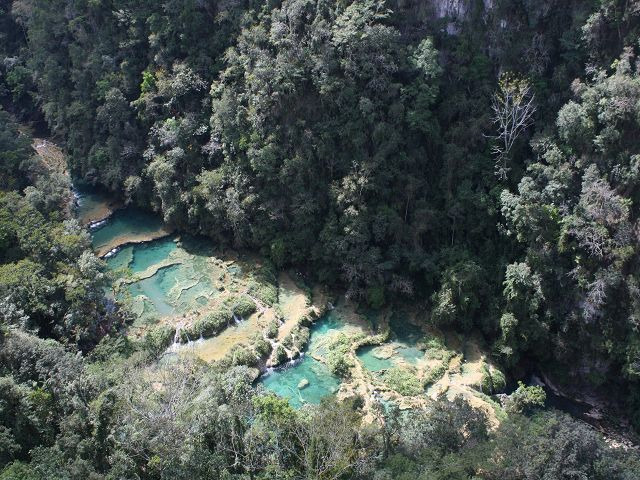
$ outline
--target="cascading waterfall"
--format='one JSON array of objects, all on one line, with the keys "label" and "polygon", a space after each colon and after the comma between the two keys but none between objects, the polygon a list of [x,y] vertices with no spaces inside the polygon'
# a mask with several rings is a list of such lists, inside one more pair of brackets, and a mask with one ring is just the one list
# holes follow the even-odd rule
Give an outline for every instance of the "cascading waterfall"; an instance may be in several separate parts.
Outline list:
[{"label": "cascading waterfall", "polygon": [[182,324],[178,324],[177,323],[176,328],[174,335],[173,343],[169,346],[166,353],[176,353],[179,349],[181,345],[180,337],[180,333],[182,326]]},{"label": "cascading waterfall", "polygon": [[294,359],[290,359],[290,360],[282,364],[272,367],[268,367],[260,377],[264,377],[268,376],[273,373],[278,372],[282,372],[298,365],[304,360],[305,354],[303,351],[298,357]]},{"label": "cascading waterfall", "polygon": [[115,247],[104,255],[102,258],[107,259],[114,256],[116,254],[120,251],[120,247]]},{"label": "cascading waterfall", "polygon": [[88,226],[89,230],[96,230],[102,227],[108,223],[108,219],[101,219],[103,220],[98,220],[94,222],[91,222]]}]

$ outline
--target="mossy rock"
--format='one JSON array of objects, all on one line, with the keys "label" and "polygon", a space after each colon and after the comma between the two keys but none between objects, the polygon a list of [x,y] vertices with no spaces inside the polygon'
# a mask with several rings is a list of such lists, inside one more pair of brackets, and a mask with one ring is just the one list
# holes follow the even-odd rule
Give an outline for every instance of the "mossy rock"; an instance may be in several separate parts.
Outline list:
[{"label": "mossy rock", "polygon": [[247,318],[257,310],[255,302],[247,295],[238,295],[225,300],[224,304],[236,315],[243,318]]},{"label": "mossy rock", "polygon": [[274,358],[274,359],[275,364],[281,364],[287,362],[289,358],[285,349],[282,345],[278,345],[275,351]]},{"label": "mossy rock", "polygon": [[309,380],[305,378],[304,378],[298,383],[297,388],[300,390],[307,388],[310,384]]},{"label": "mossy rock", "polygon": [[498,369],[488,364],[483,364],[483,373],[480,388],[483,393],[491,395],[503,392],[506,387],[506,379],[504,373]]}]

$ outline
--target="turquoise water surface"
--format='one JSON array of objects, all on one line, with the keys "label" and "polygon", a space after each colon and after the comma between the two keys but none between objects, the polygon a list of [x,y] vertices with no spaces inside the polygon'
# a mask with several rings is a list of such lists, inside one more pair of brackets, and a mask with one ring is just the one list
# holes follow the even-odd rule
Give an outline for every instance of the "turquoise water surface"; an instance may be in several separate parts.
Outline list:
[{"label": "turquoise water surface", "polygon": [[[125,246],[107,259],[108,268],[113,271],[127,268],[132,275],[140,274],[155,266],[163,264],[164,266],[151,276],[126,285],[126,293],[137,302],[139,315],[146,318],[169,316],[196,310],[205,305],[219,293],[214,287],[212,278],[215,269],[210,263],[212,248],[198,239],[187,237],[180,241],[174,236],[167,236],[159,239],[139,244]],[[176,262],[168,266],[167,261]],[[102,230],[95,230],[95,235]],[[143,306],[138,302],[143,302]]]},{"label": "turquoise water surface", "polygon": [[[300,408],[304,403],[318,404],[325,397],[336,392],[340,384],[340,379],[332,374],[324,363],[318,361],[307,354],[294,366],[274,371],[262,377],[259,381],[264,387],[280,396],[288,398],[291,405],[295,408]],[[308,349],[311,353],[317,350],[316,345],[318,340],[332,330],[338,329],[344,324],[335,312],[331,311],[312,326]],[[310,382],[306,388],[298,389],[298,385],[304,379]]]},{"label": "turquoise water surface", "polygon": [[115,254],[106,259],[107,266],[109,270],[113,271],[118,270],[125,268],[131,268],[131,263],[133,259],[134,246],[132,244],[121,249]]},{"label": "turquoise water surface", "polygon": [[396,363],[394,360],[402,359],[408,363],[414,365],[421,359],[424,358],[424,352],[416,346],[418,342],[424,335],[420,329],[403,320],[402,316],[394,314],[390,320],[391,338],[392,343],[395,347],[394,353],[389,359],[381,359],[376,357],[373,353],[376,346],[366,346],[358,349],[357,356],[362,362],[365,368],[372,372],[378,372],[390,368]]},{"label": "turquoise water surface", "polygon": [[[259,382],[265,387],[282,397],[288,398],[291,405],[295,408],[300,408],[304,403],[319,404],[322,398],[336,392],[340,384],[339,379],[331,374],[324,364],[315,360],[310,355],[305,355],[301,361],[294,366],[281,370],[275,371],[263,377]],[[308,380],[309,384],[306,388],[298,389],[298,385],[304,379]]]},{"label": "turquoise water surface", "polygon": [[120,243],[127,243],[127,238],[142,235],[152,234],[162,229],[163,223],[160,217],[136,208],[129,207],[115,212],[105,224],[92,232],[92,245],[95,251],[110,245],[116,240],[120,240]]},{"label": "turquoise water surface", "polygon": [[175,276],[179,266],[174,265],[160,269],[155,275],[127,285],[127,288],[132,297],[143,295],[151,302],[156,313],[161,316],[172,315],[175,311],[174,306],[168,301],[168,292],[175,284]]},{"label": "turquoise water surface", "polygon": [[357,355],[360,360],[367,369],[373,372],[376,372],[387,369],[393,366],[393,362],[389,359],[378,358],[374,355],[374,351],[377,346],[366,346],[361,348],[357,350]]},{"label": "turquoise water surface", "polygon": [[102,219],[97,217],[102,217],[106,207],[110,204],[110,199],[105,195],[101,193],[89,190],[85,188],[75,188],[74,190],[76,197],[76,207],[75,212],[77,216],[82,223],[88,223],[88,221],[93,221]]},{"label": "turquoise water surface", "polygon": [[173,237],[166,237],[158,240],[134,246],[132,249],[132,257],[130,261],[129,267],[133,273],[138,273],[143,272],[149,268],[169,258],[170,254],[177,249],[177,244]]},{"label": "turquoise water surface", "polygon": [[418,361],[418,360],[424,358],[425,352],[419,349],[414,346],[400,346],[396,351],[397,355],[401,357],[407,362],[415,365]]}]

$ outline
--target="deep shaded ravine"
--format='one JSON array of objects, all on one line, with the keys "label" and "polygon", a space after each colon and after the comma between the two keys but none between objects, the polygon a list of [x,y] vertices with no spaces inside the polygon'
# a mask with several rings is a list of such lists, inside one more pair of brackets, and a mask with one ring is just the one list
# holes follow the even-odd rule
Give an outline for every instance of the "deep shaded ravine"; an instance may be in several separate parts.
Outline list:
[{"label": "deep shaded ravine", "polygon": [[[76,213],[81,222],[90,227],[93,247],[97,254],[106,258],[109,269],[128,278],[120,295],[130,301],[137,318],[132,329],[140,328],[166,317],[187,317],[206,305],[226,288],[237,288],[237,284],[242,282],[243,268],[237,259],[220,259],[208,241],[172,234],[157,216],[131,207],[124,208],[104,195],[85,190],[74,191],[77,205]],[[338,311],[332,310],[314,323],[305,355],[280,367],[267,369],[260,377],[259,384],[288,400],[296,408],[308,403],[319,403],[322,398],[338,391],[341,383],[339,378],[331,374],[326,364],[318,360],[323,338],[340,330],[345,325]],[[392,355],[386,355],[375,345],[361,347],[357,352],[357,357],[365,369],[375,376],[397,365],[415,365],[423,360],[424,352],[415,346],[421,334],[415,329],[402,329],[392,324],[392,338],[386,348],[393,346]],[[637,445],[637,439],[627,430],[606,415],[595,414],[592,406],[559,395],[553,389],[546,387],[547,405],[570,414],[604,433],[612,443],[628,446]],[[169,350],[165,362],[173,355],[195,355],[207,361],[219,359],[222,351],[237,343],[246,342],[261,326],[256,319],[248,319],[227,329],[220,335],[207,339],[193,339],[185,345],[179,345]]]}]

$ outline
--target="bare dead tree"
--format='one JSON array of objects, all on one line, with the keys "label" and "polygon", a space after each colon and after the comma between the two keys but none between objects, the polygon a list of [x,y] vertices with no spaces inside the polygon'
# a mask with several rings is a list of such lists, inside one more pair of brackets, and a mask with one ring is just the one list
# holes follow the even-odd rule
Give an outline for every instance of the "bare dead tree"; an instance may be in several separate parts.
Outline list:
[{"label": "bare dead tree", "polygon": [[496,158],[496,174],[500,179],[505,179],[509,170],[507,164],[508,156],[514,144],[519,137],[532,123],[534,114],[536,110],[535,97],[527,80],[517,78],[509,74],[503,74],[500,79],[498,91],[494,95],[492,106],[494,123],[498,126],[498,134],[492,137],[495,141],[492,151]]}]

